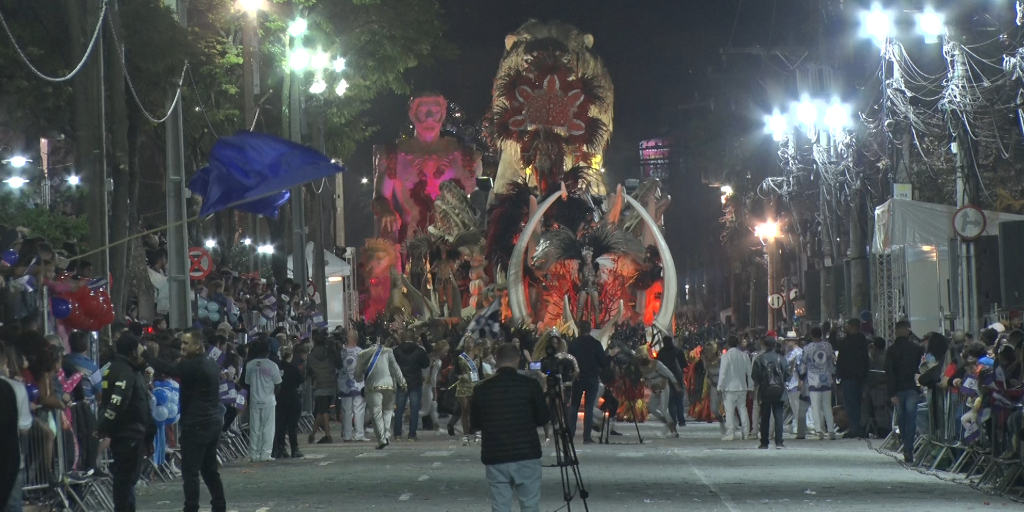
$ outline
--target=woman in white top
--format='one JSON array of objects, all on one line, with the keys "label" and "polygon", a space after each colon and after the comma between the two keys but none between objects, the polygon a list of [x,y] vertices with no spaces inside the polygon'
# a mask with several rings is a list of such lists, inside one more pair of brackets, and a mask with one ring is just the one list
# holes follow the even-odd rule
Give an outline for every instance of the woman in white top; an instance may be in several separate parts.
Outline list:
[{"label": "woman in white top", "polygon": [[430,364],[427,368],[423,370],[424,378],[422,390],[422,405],[420,409],[420,416],[424,418],[430,417],[432,428],[438,429],[438,435],[442,435],[444,431],[439,424],[439,418],[437,396],[436,391],[437,381],[442,364],[441,357],[448,352],[448,344],[445,340],[440,340],[433,345],[433,349],[429,356],[430,360]]}]

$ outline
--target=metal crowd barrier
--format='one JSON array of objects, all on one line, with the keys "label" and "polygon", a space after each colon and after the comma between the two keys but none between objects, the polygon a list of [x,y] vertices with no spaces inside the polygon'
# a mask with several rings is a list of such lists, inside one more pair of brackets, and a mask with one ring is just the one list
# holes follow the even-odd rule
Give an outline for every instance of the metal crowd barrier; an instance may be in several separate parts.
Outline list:
[{"label": "metal crowd barrier", "polygon": [[[987,399],[975,420],[978,427],[978,435],[968,441],[969,434],[962,417],[971,410],[974,399],[954,389],[946,390],[936,389],[926,392],[927,422],[921,426],[919,414],[918,435],[915,440],[913,467],[934,472],[946,472],[975,487],[1024,498],[1024,442],[1014,448],[1013,437],[1020,434],[1022,407]],[[902,450],[901,436],[898,432],[898,412],[893,418],[893,429],[882,445],[882,449],[897,452]],[[1011,418],[1016,414],[1016,423],[1011,430]]]}]

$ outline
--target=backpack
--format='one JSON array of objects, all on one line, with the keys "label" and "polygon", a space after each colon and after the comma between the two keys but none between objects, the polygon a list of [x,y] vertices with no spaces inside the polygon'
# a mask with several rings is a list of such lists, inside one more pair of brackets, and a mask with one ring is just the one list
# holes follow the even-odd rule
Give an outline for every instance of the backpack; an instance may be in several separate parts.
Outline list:
[{"label": "backpack", "polygon": [[772,402],[781,400],[785,391],[785,381],[783,371],[776,357],[765,363],[765,372],[762,377],[761,390],[763,399]]}]

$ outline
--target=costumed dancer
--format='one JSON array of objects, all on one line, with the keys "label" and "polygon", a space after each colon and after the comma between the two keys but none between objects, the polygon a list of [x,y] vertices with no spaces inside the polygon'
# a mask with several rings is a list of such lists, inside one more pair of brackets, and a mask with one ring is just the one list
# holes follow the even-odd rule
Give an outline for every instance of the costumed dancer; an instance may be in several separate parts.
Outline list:
[{"label": "costumed dancer", "polygon": [[365,383],[365,398],[366,404],[371,410],[375,434],[378,442],[377,449],[382,449],[389,445],[396,401],[396,388],[406,388],[406,382],[391,348],[385,346],[378,341],[376,346],[367,348],[359,354],[355,372],[357,382]]},{"label": "costumed dancer", "polygon": [[[481,361],[474,353],[475,338],[471,335],[465,336],[461,345],[462,350],[456,359],[454,367],[458,372],[458,379],[455,385],[456,389],[456,397],[461,410],[460,420],[462,424],[463,434],[462,442],[463,446],[468,446],[472,432],[470,421],[470,402],[474,387],[480,380]],[[480,435],[475,435],[475,441],[480,442]],[[453,425],[449,424],[449,434]]]},{"label": "costumed dancer", "polygon": [[[669,435],[679,438],[675,423],[671,418],[669,412],[670,386],[681,391],[681,386],[672,373],[665,365],[658,361],[649,357],[647,346],[643,346],[638,352],[639,362],[644,375],[644,380],[651,389],[651,414],[664,422],[668,428]],[[658,409],[653,408],[653,403],[658,403]]]}]

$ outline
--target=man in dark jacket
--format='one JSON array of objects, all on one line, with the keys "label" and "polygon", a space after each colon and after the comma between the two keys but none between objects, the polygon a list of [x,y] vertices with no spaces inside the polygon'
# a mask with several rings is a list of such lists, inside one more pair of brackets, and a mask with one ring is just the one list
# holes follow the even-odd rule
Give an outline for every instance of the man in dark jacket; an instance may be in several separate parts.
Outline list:
[{"label": "man in dark jacket", "polygon": [[923,349],[904,335],[896,338],[886,354],[885,365],[888,393],[898,416],[899,426],[903,443],[903,450],[905,461],[909,464],[913,462],[913,449],[916,432],[917,408],[920,398],[920,391],[915,378],[923,355]]},{"label": "man in dark jacket", "polygon": [[102,384],[103,398],[96,434],[98,438],[111,438],[110,448],[113,459],[110,466],[113,483],[113,497],[115,512],[135,512],[135,486],[140,476],[143,459],[152,449],[152,441],[155,434],[155,425],[152,418],[142,355],[143,349],[136,337],[130,333],[124,333],[117,341],[115,346],[116,354],[106,373]]},{"label": "man in dark jacket", "polygon": [[784,395],[786,384],[790,379],[791,374],[787,360],[776,351],[777,342],[774,337],[766,336],[761,343],[765,351],[754,360],[751,371],[751,380],[757,385],[757,399],[759,403],[761,439],[759,449],[767,449],[769,445],[769,427],[773,416],[775,421],[775,427],[774,436],[776,448],[780,449],[784,448],[783,436],[784,414]]},{"label": "man in dark jacket", "polygon": [[398,390],[396,394],[396,401],[397,409],[394,419],[393,431],[396,441],[400,440],[402,433],[402,420],[407,402],[409,403],[410,413],[410,419],[408,439],[412,441],[416,441],[422,395],[423,377],[423,370],[429,367],[430,361],[426,351],[420,344],[414,341],[405,341],[393,350],[395,358],[407,383],[407,388]]},{"label": "man in dark jacket", "polygon": [[601,370],[609,365],[608,357],[600,341],[590,335],[591,327],[589,322],[583,321],[580,325],[580,336],[570,343],[568,351],[577,361],[579,368],[579,375],[577,381],[573,386],[572,401],[570,405],[570,417],[565,418],[570,437],[574,437],[576,430],[576,415],[585,396],[585,404],[583,426],[583,438],[584,444],[593,443],[591,432],[593,425],[593,411],[597,402]]},{"label": "man in dark jacket", "polygon": [[494,376],[481,382],[475,386],[471,400],[471,428],[482,433],[481,459],[486,468],[486,476],[490,487],[492,510],[511,510],[512,493],[515,488],[522,511],[539,511],[541,484],[541,447],[537,429],[549,422],[549,413],[543,391],[538,381],[518,373],[516,369],[521,354],[513,344],[501,344],[495,352],[497,371]]},{"label": "man in dark jacket", "polygon": [[[661,363],[666,366],[680,384],[684,382],[683,370],[687,365],[684,352],[676,348],[673,338],[670,336],[665,336],[662,340],[662,347],[658,352],[656,358]],[[670,386],[669,407],[669,412],[676,426],[686,426],[685,411],[683,397],[683,393],[677,390],[675,386]]]},{"label": "man in dark jacket", "polygon": [[313,431],[309,434],[308,443],[313,444],[318,429],[323,429],[325,435],[317,444],[328,444],[333,442],[330,429],[330,409],[337,393],[337,372],[341,367],[341,360],[335,348],[328,343],[326,332],[318,331],[313,334],[313,347],[308,356],[306,369],[307,375],[311,376],[314,396],[314,422]]},{"label": "man in dark jacket", "polygon": [[226,508],[226,499],[218,467],[217,451],[225,410],[219,398],[220,370],[217,362],[206,354],[205,339],[200,331],[193,329],[182,334],[182,359],[176,363],[156,358],[156,354],[147,353],[146,359],[149,365],[159,372],[178,379],[181,383],[180,395],[181,411],[180,427],[181,470],[185,497],[184,512],[198,512],[200,495],[199,480],[200,473],[211,495],[212,512],[224,512]]},{"label": "man in dark jacket", "polygon": [[861,331],[861,324],[859,319],[849,319],[845,325],[846,335],[836,344],[835,349],[839,352],[836,368],[837,376],[840,380],[840,386],[843,396],[843,403],[849,422],[848,431],[844,434],[843,438],[861,438],[866,437],[861,422],[861,414],[863,399],[863,387],[870,370],[870,358],[868,348],[868,340]]},{"label": "man in dark jacket", "polygon": [[286,438],[290,442],[291,458],[303,458],[304,454],[299,449],[297,438],[297,430],[298,422],[301,416],[301,388],[305,380],[301,371],[294,363],[293,359],[294,353],[292,347],[286,347],[281,350],[281,358],[280,369],[282,376],[282,382],[277,392],[277,404],[274,449],[271,457],[278,458],[288,457],[288,453],[285,448]]}]

